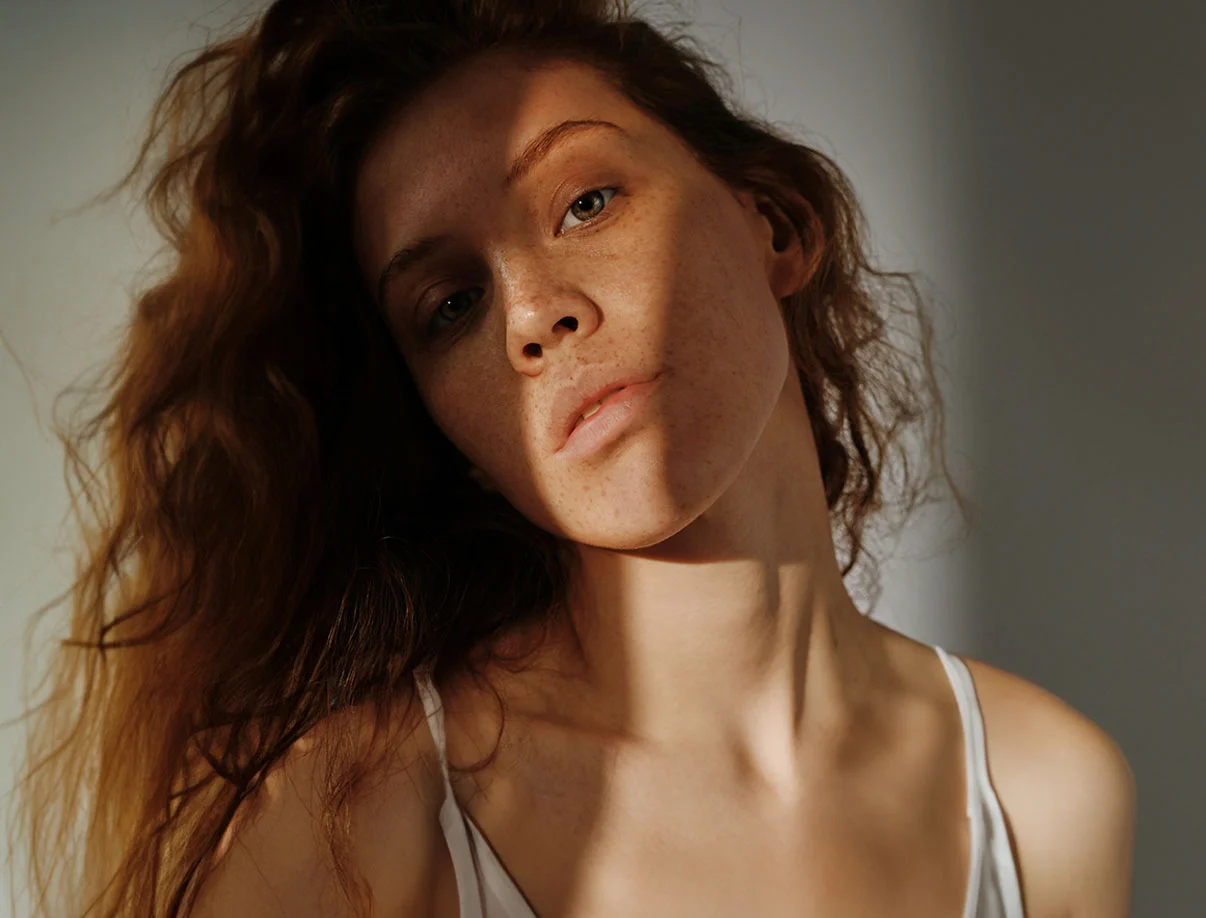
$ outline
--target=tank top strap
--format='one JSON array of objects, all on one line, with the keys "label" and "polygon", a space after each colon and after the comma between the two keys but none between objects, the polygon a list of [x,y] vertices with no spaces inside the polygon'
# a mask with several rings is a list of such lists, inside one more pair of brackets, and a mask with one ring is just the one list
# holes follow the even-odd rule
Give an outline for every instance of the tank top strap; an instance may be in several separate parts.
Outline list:
[{"label": "tank top strap", "polygon": [[460,918],[485,918],[486,907],[476,847],[472,842],[464,813],[460,809],[452,790],[446,748],[446,736],[443,705],[433,681],[430,666],[424,666],[414,669],[415,684],[423,705],[428,726],[438,753],[444,791],[439,816],[441,825],[453,863],[458,892]]},{"label": "tank top strap", "polygon": [[983,767],[984,749],[983,726],[970,672],[962,660],[934,644],[934,649],[941,661],[953,690],[961,718],[965,763],[966,809],[969,831],[969,854],[968,875],[963,918],[978,918],[980,891],[984,869],[986,827],[984,817],[980,775]]},{"label": "tank top strap", "polygon": [[415,669],[414,676],[417,690],[424,708],[426,720],[438,754],[440,767],[446,791],[450,789],[450,779],[447,761],[445,728],[442,702],[434,685],[429,666]]},{"label": "tank top strap", "polygon": [[967,757],[968,804],[974,844],[977,850],[971,866],[976,887],[983,883],[991,903],[984,911],[969,908],[968,918],[985,914],[1010,918],[1023,918],[1024,912],[1019,879],[1003,810],[990,776],[986,748],[986,737],[981,708],[973,677],[965,661],[939,647],[935,647],[954,686],[963,719]]},{"label": "tank top strap", "polygon": [[962,722],[965,753],[965,778],[967,785],[967,813],[972,816],[980,804],[978,797],[982,778],[986,773],[984,728],[972,677],[965,663],[955,655],[935,645],[935,650],[942,662],[954,691]]}]

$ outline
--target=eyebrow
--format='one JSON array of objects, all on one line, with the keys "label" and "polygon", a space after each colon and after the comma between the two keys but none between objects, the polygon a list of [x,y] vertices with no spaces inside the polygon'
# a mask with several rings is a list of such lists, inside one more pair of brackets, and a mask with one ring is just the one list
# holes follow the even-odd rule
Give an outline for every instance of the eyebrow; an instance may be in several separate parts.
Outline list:
[{"label": "eyebrow", "polygon": [[[506,175],[503,184],[504,189],[509,190],[535,168],[552,150],[558,143],[566,138],[584,131],[603,128],[628,136],[628,132],[618,125],[604,120],[587,119],[563,121],[547,129],[531,141],[513,162]],[[452,241],[452,235],[444,233],[425,236],[395,251],[380,274],[376,288],[378,305],[383,305],[387,286],[395,277],[412,269],[444,248]]]}]

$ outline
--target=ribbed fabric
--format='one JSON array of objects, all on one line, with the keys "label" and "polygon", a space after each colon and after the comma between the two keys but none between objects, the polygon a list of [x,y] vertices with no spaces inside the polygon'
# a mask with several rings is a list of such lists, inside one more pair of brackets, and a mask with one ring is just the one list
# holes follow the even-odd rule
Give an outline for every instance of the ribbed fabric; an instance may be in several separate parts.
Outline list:
[{"label": "ribbed fabric", "polygon": [[[962,720],[967,782],[967,811],[970,829],[970,860],[967,890],[961,918],[1024,918],[1020,886],[1001,807],[988,773],[983,723],[979,703],[970,671],[961,659],[935,646],[954,690]],[[444,788],[440,820],[454,864],[461,918],[537,918],[536,914],[473,820],[460,809],[452,792],[445,750],[445,735],[442,705],[427,669],[416,670],[415,679],[440,759]]]}]

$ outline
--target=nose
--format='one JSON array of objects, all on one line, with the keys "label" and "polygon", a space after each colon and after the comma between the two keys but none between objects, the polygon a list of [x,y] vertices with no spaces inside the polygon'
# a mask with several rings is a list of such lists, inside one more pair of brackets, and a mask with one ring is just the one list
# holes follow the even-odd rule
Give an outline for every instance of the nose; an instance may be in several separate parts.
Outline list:
[{"label": "nose", "polygon": [[559,277],[546,258],[517,269],[513,261],[496,292],[503,297],[506,320],[506,344],[509,358],[518,372],[531,373],[538,371],[547,352],[569,342],[584,340],[599,326],[598,307],[582,290]]}]

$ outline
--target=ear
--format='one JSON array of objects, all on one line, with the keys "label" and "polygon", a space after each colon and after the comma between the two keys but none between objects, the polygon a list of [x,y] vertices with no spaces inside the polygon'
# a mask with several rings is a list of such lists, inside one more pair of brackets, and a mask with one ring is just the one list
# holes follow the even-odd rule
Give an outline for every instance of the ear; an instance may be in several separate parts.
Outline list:
[{"label": "ear", "polygon": [[[803,288],[810,279],[815,269],[819,252],[816,248],[806,249],[800,234],[781,208],[769,197],[742,190],[739,197],[753,226],[760,245],[768,281],[777,300],[781,300]],[[809,215],[810,226],[814,223],[812,209],[802,197],[799,202]]]},{"label": "ear", "polygon": [[470,466],[468,474],[471,479],[484,491],[498,491],[497,487],[485,472],[476,466]]}]

